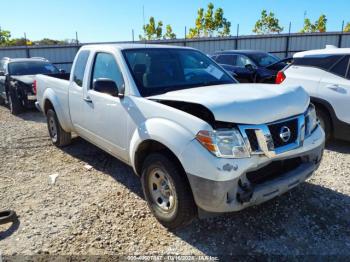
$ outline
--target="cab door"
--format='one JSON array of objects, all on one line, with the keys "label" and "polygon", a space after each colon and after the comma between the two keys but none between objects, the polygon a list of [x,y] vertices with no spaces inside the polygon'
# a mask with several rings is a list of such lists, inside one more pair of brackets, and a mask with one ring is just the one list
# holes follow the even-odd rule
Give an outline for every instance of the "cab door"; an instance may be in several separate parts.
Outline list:
[{"label": "cab door", "polygon": [[113,155],[123,160],[128,160],[128,155],[126,151],[127,145],[127,129],[128,105],[125,98],[116,97],[94,90],[93,85],[94,81],[101,79],[106,79],[113,80],[116,84],[119,90],[119,91],[124,90],[124,82],[122,74],[114,54],[105,52],[97,52],[94,56],[89,82],[84,97],[84,106],[83,111],[85,120],[83,125],[95,142],[101,147]]},{"label": "cab door", "polygon": [[349,124],[350,124],[350,72],[349,55],[339,60],[329,71],[325,73],[321,79],[319,86],[318,93],[318,97],[330,103],[333,108],[338,119]]}]

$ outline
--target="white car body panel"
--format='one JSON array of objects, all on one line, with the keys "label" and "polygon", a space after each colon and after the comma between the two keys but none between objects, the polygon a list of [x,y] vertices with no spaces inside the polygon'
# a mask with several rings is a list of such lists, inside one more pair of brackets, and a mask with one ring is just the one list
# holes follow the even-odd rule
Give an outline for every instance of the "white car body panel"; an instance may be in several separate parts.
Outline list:
[{"label": "white car body panel", "polygon": [[[272,122],[296,115],[304,113],[309,105],[309,97],[301,87],[290,87],[276,88],[276,85],[260,84],[234,84],[230,85],[223,85],[202,87],[170,92],[160,95],[150,97],[151,99],[177,101],[182,101],[199,104],[203,105],[212,111],[216,120],[220,121],[247,124],[259,124]],[[290,103],[290,101],[298,101],[298,103]]]}]

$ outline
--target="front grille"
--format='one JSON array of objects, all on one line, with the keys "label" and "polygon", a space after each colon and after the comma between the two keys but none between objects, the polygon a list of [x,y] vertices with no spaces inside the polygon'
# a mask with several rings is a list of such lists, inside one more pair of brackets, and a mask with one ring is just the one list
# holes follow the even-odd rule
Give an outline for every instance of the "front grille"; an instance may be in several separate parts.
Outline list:
[{"label": "front grille", "polygon": [[259,151],[259,146],[258,141],[256,136],[255,131],[254,129],[247,129],[246,132],[246,134],[248,138],[251,148],[252,151],[255,152]]},{"label": "front grille", "polygon": [[295,169],[301,165],[302,161],[300,157],[296,158],[289,159],[271,162],[271,163],[264,167],[255,171],[250,172],[246,173],[246,176],[249,181],[254,184],[261,184],[268,181],[272,180],[282,175]]},{"label": "front grille", "polygon": [[[287,121],[269,125],[268,127],[270,131],[273,141],[275,149],[295,142],[298,138],[298,119],[294,119]],[[280,138],[281,130],[284,126],[285,127],[289,128],[291,135],[288,141],[283,141],[281,137]]]}]

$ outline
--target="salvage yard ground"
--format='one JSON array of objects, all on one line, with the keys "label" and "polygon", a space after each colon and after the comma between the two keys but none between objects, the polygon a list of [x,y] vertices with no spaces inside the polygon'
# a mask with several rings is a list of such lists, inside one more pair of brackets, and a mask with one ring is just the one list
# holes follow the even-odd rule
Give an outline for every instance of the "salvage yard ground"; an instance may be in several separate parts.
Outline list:
[{"label": "salvage yard ground", "polygon": [[[45,119],[40,113],[33,111],[25,113],[17,117],[10,115],[8,109],[0,106],[0,209],[14,209],[19,216],[19,222],[0,226],[0,253],[7,255],[59,254],[64,255],[168,254],[200,254],[216,256],[225,255],[263,254],[268,255],[341,255],[350,256],[350,143],[338,141],[333,142],[327,147],[322,164],[316,174],[304,183],[290,192],[265,204],[239,212],[204,220],[196,220],[186,228],[170,232],[161,226],[151,214],[143,198],[140,182],[130,168],[89,143],[79,138],[75,138],[70,146],[62,150],[58,149],[52,145],[48,137]],[[52,175],[57,177],[55,183],[51,184],[50,179]]]}]

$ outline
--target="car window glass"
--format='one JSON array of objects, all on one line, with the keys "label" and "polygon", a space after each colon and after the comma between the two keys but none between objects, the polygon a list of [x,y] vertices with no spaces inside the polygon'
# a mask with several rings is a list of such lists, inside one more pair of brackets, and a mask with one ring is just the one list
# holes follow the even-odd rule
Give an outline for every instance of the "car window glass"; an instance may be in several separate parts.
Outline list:
[{"label": "car window glass", "polygon": [[17,62],[13,62],[9,63],[9,73],[12,75],[27,75],[46,74],[58,74],[59,70],[52,64],[47,62],[39,61],[15,61]]},{"label": "car window glass", "polygon": [[345,77],[346,72],[348,67],[349,57],[347,56],[345,57],[344,57],[331,68],[330,71],[331,72],[342,77]]},{"label": "car window glass", "polygon": [[249,64],[252,65],[253,65],[253,63],[249,58],[245,56],[239,55],[238,57],[237,55],[237,60],[236,65],[240,67],[244,67]]},{"label": "car window glass", "polygon": [[236,57],[237,56],[231,55],[219,55],[216,59],[216,60],[219,64],[234,65],[235,65]]},{"label": "car window glass", "polygon": [[323,69],[328,70],[338,61],[344,56],[340,55],[319,55],[317,56],[309,56],[298,58],[294,58],[294,65],[299,66],[308,66],[315,67]]},{"label": "car window glass", "polygon": [[81,51],[78,56],[76,61],[74,70],[73,75],[73,80],[78,86],[82,87],[84,75],[87,63],[88,58],[90,53],[90,51],[84,51],[86,50],[82,51]]},{"label": "car window glass", "polygon": [[118,88],[123,88],[124,86],[124,81],[122,75],[122,74],[113,55],[112,54],[104,53],[98,53],[95,58],[92,77],[92,83],[96,80],[100,78],[105,78],[113,80],[116,84]]},{"label": "car window glass", "polygon": [[123,51],[124,56],[140,93],[143,96],[149,96],[168,92],[178,90],[203,86],[212,86],[222,84],[236,83],[225,71],[215,63],[207,56],[199,52],[194,50],[166,48],[158,49],[147,48],[145,49],[132,49]]}]

